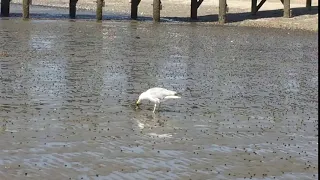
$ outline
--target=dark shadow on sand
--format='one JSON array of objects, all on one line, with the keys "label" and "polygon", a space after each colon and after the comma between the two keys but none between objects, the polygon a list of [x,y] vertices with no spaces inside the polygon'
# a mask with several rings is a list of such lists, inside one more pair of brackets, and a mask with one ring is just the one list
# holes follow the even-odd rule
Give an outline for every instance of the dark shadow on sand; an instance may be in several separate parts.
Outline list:
[{"label": "dark shadow on sand", "polygon": [[[227,18],[227,22],[238,22],[251,19],[270,18],[283,17],[283,9],[276,9],[274,10],[258,11],[255,15],[251,15],[251,12],[237,13],[227,13],[226,18]],[[212,14],[210,15],[200,16],[199,15],[197,20],[192,20],[188,17],[166,17],[166,19],[171,19],[177,21],[182,21],[193,22],[191,21],[200,22],[217,22],[218,20],[218,14]],[[295,17],[305,15],[313,15],[318,14],[318,6],[313,6],[311,10],[308,10],[308,9],[304,7],[298,8],[291,8],[292,12],[292,17]]]}]

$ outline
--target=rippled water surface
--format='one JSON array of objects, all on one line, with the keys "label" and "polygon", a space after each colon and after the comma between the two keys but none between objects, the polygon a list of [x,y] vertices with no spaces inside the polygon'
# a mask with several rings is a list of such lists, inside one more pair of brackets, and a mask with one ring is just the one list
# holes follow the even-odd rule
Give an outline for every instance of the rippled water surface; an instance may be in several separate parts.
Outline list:
[{"label": "rippled water surface", "polygon": [[[0,21],[0,128],[0,180],[25,179],[140,179],[241,179],[245,178],[260,179],[318,179],[318,35],[313,33],[263,29],[256,29],[189,24],[154,24],[147,22],[106,22],[100,23],[84,21],[70,22],[66,20],[37,20],[23,21],[13,19]],[[142,104],[141,109],[135,110],[134,104],[141,92],[153,86],[158,86],[181,92],[182,98],[178,100],[170,100],[162,104],[158,112],[154,116],[152,112],[153,104],[146,102]]]}]

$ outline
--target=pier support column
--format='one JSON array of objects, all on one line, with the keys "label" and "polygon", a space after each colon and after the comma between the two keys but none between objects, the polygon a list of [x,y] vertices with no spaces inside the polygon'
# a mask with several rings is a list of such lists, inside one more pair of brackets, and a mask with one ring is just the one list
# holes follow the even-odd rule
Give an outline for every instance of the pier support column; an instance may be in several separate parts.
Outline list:
[{"label": "pier support column", "polygon": [[222,24],[226,23],[226,11],[227,7],[226,0],[219,0],[219,23]]},{"label": "pier support column", "polygon": [[23,0],[23,19],[25,20],[29,19],[29,11],[30,7],[29,9],[30,1],[31,0]]},{"label": "pier support column", "polygon": [[191,18],[192,20],[196,20],[197,18],[197,8],[198,10],[197,5],[197,0],[191,0]]},{"label": "pier support column", "polygon": [[309,10],[311,10],[312,0],[306,0],[306,8]]},{"label": "pier support column", "polygon": [[138,10],[138,6],[141,0],[131,0],[131,19],[137,19]]},{"label": "pier support column", "polygon": [[1,0],[1,16],[5,17],[9,17],[10,7],[10,0]]},{"label": "pier support column", "polygon": [[257,0],[252,0],[251,5],[251,15],[256,15],[257,9]]},{"label": "pier support column", "polygon": [[156,22],[160,22],[160,0],[153,0],[153,21]]},{"label": "pier support column", "polygon": [[284,8],[283,17],[286,18],[290,18],[291,16],[290,1],[291,0],[284,0],[284,1],[283,5],[284,3]]},{"label": "pier support column", "polygon": [[96,16],[97,21],[101,21],[102,19],[102,14],[103,10],[104,0],[97,0],[97,3]]},{"label": "pier support column", "polygon": [[191,15],[190,15],[192,20],[196,20],[197,18],[197,11],[203,1],[204,0],[198,0],[200,1],[196,0],[191,0]]},{"label": "pier support column", "polygon": [[[252,0],[251,14],[253,15],[257,15],[256,14],[258,11],[266,1],[267,0],[261,0],[261,1],[257,6],[257,0]],[[284,0],[280,0],[282,1]]]},{"label": "pier support column", "polygon": [[78,0],[70,0],[69,3],[69,16],[71,19],[75,19],[76,15],[76,5]]}]

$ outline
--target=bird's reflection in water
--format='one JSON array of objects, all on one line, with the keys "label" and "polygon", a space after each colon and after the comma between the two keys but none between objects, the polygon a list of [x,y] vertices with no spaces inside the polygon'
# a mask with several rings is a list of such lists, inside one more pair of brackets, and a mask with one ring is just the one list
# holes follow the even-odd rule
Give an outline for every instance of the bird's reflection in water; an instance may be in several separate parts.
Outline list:
[{"label": "bird's reflection in water", "polygon": [[164,130],[162,129],[166,129],[171,126],[168,123],[168,119],[167,119],[159,114],[149,113],[144,112],[146,111],[136,111],[133,118],[132,117],[133,129],[139,130],[142,133],[149,136],[153,136],[161,138],[167,137],[171,137],[172,135],[167,133],[161,134],[163,133],[158,133]]},{"label": "bird's reflection in water", "polygon": [[146,127],[158,127],[156,126],[164,127],[167,120],[163,118],[158,114],[150,113],[146,113],[142,111],[137,111],[133,119],[138,126],[139,127],[142,129]]}]

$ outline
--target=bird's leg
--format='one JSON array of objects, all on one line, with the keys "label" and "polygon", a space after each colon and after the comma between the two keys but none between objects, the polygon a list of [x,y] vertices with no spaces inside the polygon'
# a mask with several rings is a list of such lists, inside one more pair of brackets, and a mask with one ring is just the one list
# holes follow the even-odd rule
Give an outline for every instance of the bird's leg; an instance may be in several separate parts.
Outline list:
[{"label": "bird's leg", "polygon": [[153,113],[155,113],[156,105],[158,103],[155,103],[153,111]]}]

